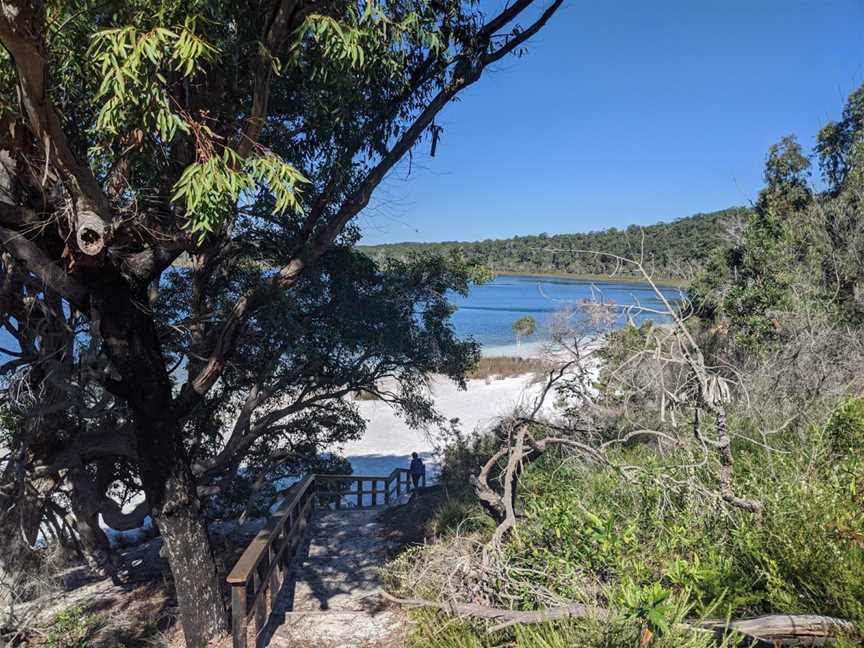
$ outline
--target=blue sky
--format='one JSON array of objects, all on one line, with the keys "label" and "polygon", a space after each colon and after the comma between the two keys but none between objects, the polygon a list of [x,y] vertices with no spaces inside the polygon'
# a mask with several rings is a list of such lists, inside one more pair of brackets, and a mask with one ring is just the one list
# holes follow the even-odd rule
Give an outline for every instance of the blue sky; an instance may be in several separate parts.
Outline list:
[{"label": "blue sky", "polygon": [[389,176],[360,220],[365,243],[503,238],[519,234],[573,232],[656,222],[751,202],[761,186],[762,165],[768,145],[793,132],[809,150],[820,126],[839,115],[847,95],[864,81],[864,0],[779,1],[729,0],[579,2],[567,0],[555,18],[530,44],[527,57],[507,59],[444,111],[437,122],[445,129],[435,158],[429,158],[428,141],[416,151],[410,171],[404,163]]}]

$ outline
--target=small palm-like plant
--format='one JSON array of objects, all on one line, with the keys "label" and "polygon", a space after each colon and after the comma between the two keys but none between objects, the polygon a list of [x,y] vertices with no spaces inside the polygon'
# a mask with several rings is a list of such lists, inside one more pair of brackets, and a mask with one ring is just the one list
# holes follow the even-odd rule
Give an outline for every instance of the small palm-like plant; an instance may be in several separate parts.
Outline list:
[{"label": "small palm-like plant", "polygon": [[630,585],[625,587],[622,593],[623,603],[626,619],[637,622],[642,625],[642,645],[648,645],[655,634],[659,636],[668,633],[670,629],[670,619],[674,611],[673,606],[668,603],[670,592],[657,582],[649,586]]},{"label": "small palm-like plant", "polygon": [[512,330],[516,336],[517,346],[517,350],[519,349],[521,337],[532,335],[536,330],[536,320],[531,316],[523,316],[515,321],[512,326]]}]

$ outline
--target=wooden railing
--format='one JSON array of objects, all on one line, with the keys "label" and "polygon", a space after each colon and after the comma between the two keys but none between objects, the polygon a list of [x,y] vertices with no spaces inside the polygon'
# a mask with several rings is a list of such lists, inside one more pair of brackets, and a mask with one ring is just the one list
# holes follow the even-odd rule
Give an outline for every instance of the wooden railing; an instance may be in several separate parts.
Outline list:
[{"label": "wooden railing", "polygon": [[[364,475],[317,475],[318,488],[316,502],[317,506],[334,509],[349,508],[366,508],[390,504],[394,496],[398,498],[404,493],[410,492],[413,487],[408,469],[396,469],[387,477]],[[421,480],[421,486],[425,486],[425,475]]]},{"label": "wooden railing", "polygon": [[[275,605],[277,593],[291,573],[292,562],[302,542],[314,509],[366,508],[390,504],[396,498],[414,489],[407,469],[396,469],[388,476],[311,474],[306,476],[289,490],[288,496],[250,543],[227,577],[227,581],[231,587],[231,607],[233,648],[247,648],[247,628],[253,612],[257,636],[261,634]],[[425,475],[421,483],[425,487]]]}]

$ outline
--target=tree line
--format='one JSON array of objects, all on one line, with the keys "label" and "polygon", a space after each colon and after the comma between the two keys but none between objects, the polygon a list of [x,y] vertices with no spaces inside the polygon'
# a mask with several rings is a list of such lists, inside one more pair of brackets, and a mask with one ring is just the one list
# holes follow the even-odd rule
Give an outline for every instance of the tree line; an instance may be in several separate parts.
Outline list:
[{"label": "tree line", "polygon": [[749,208],[734,207],[714,212],[701,213],[671,221],[642,227],[633,225],[623,229],[612,228],[588,233],[525,236],[470,242],[402,243],[357,246],[359,250],[379,261],[388,258],[406,259],[421,253],[449,254],[456,250],[469,262],[487,267],[497,272],[560,273],[579,275],[606,275],[617,271],[626,276],[637,276],[632,268],[618,264],[613,257],[586,253],[592,251],[632,258],[641,257],[649,271],[658,278],[675,278],[690,277],[703,268],[715,250],[725,246],[743,226],[749,214]]}]

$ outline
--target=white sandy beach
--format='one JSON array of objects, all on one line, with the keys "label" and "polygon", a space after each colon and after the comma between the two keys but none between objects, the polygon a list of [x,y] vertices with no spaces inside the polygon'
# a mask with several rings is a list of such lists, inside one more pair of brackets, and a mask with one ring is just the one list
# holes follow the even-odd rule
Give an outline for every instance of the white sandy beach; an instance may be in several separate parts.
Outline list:
[{"label": "white sandy beach", "polygon": [[[367,430],[362,439],[345,445],[341,451],[352,465],[355,474],[374,475],[387,475],[395,468],[409,466],[411,453],[416,451],[427,463],[427,479],[433,482],[439,469],[433,454],[436,437],[441,434],[435,430],[412,430],[385,402],[370,400],[357,402],[361,415],[367,420]],[[436,377],[433,381],[432,391],[436,407],[447,420],[458,419],[460,431],[467,436],[489,428],[500,418],[513,412],[515,406],[532,404],[542,385],[532,373],[500,379],[469,380],[467,390],[459,390],[455,384],[443,377]],[[483,356],[498,356],[547,357],[562,353],[560,349],[551,348],[548,341],[522,343],[518,350],[516,345],[483,348]],[[547,413],[552,407],[552,398],[548,398],[543,408]],[[596,340],[588,344],[595,348],[603,342]]]},{"label": "white sandy beach", "polygon": [[[411,429],[387,403],[376,400],[364,400],[355,402],[368,425],[366,433],[361,439],[343,446],[342,453],[351,462],[354,474],[387,476],[394,468],[409,466],[412,451],[418,452],[427,464],[427,483],[434,482],[438,472],[438,466],[433,456],[433,442],[439,431]],[[466,435],[494,424],[496,419],[511,413],[521,399],[530,398],[530,393],[536,393],[537,384],[531,385],[534,374],[496,379],[468,380],[467,390],[461,390],[450,380],[442,376],[435,376],[432,381],[432,390],[436,406],[446,420],[459,419],[459,427]],[[153,524],[149,517],[143,527],[124,532],[115,531],[100,520],[112,544],[136,541]],[[137,497],[124,508],[129,511],[141,500]],[[282,486],[291,482],[289,478]]]},{"label": "white sandy beach", "polygon": [[[381,401],[370,400],[357,402],[361,414],[368,422],[367,431],[363,438],[345,446],[343,452],[350,462],[356,474],[387,475],[396,467],[408,467],[411,453],[417,451],[427,464],[427,476],[431,481],[438,471],[432,455],[434,438],[437,432],[411,429],[390,406]],[[460,390],[454,383],[443,377],[435,377],[432,390],[437,408],[447,420],[458,419],[459,428],[466,434],[485,429],[501,417],[511,412],[521,399],[537,389],[531,385],[533,374],[497,379],[468,381],[468,390]]]},{"label": "white sandy beach", "polygon": [[[395,468],[408,468],[412,452],[418,452],[427,465],[427,483],[435,483],[439,466],[433,454],[436,440],[442,439],[438,429],[412,429],[386,402],[375,400],[360,400],[355,402],[367,425],[367,431],[361,439],[333,449],[349,459],[355,474],[387,476]],[[500,378],[467,380],[467,390],[462,390],[444,376],[432,377],[432,393],[436,407],[447,422],[458,418],[457,426],[466,437],[493,426],[497,420],[512,413],[517,405],[533,404],[533,399],[541,387],[534,373]],[[548,343],[542,342],[522,343],[517,351],[516,345],[484,348],[482,355],[536,357],[549,354]],[[100,519],[101,524],[113,545],[121,541],[129,542],[139,537],[153,524],[148,517],[144,527],[124,532],[112,530]],[[131,510],[141,498],[135,498],[125,506],[123,510]],[[287,478],[281,486],[287,486],[292,480]],[[552,406],[550,398],[545,407]]]}]

